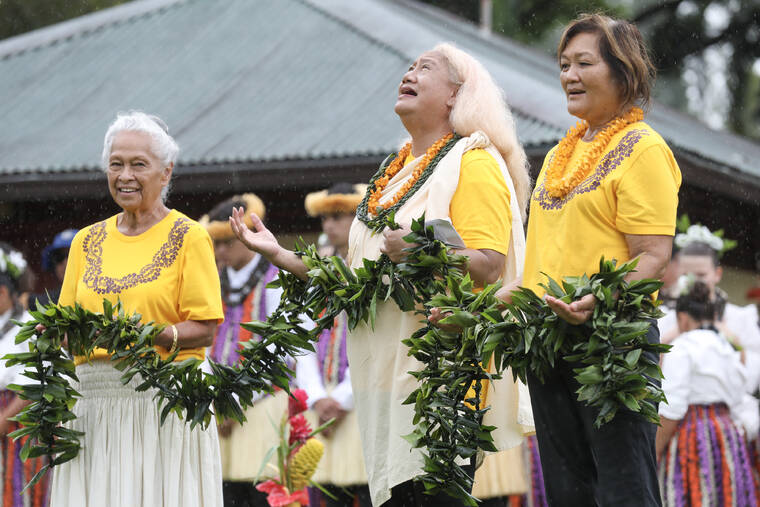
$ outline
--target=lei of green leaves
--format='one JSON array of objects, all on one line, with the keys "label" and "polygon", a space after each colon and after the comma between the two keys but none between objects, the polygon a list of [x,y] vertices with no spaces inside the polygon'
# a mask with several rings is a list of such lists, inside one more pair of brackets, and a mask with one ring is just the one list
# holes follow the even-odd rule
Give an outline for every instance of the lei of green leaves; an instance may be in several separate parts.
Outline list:
[{"label": "lei of green leaves", "polygon": [[[616,269],[615,262],[601,260],[599,274],[547,283],[546,292],[568,301],[593,293],[599,300],[591,320],[580,326],[571,326],[560,319],[531,290],[521,289],[513,295],[513,304],[505,306],[495,295],[497,283],[477,292],[464,268],[468,260],[435,239],[433,228],[424,226],[424,217],[412,223],[406,262],[395,264],[385,255],[376,260],[364,259],[362,267],[352,270],[338,257],[322,258],[311,245],[298,252],[309,271],[307,282],[283,272],[272,285],[283,287],[282,303],[268,321],[242,324],[263,339],[246,343],[240,365],[232,367],[212,363],[213,376],[200,373],[197,359],[174,363],[160,359],[151,346],[159,327],[139,324],[139,315],[128,316],[104,303],[104,315],[53,305],[34,313],[35,321],[25,324],[17,340],[30,339],[38,322],[46,326],[46,332],[30,343],[30,352],[11,358],[34,369],[26,374],[41,384],[15,388],[22,397],[35,401],[19,414],[30,455],[51,455],[51,467],[76,456],[79,434],[57,425],[74,417],[70,410],[76,395],[62,376],[75,377],[73,365],[60,344],[66,332],[73,352],[88,356],[96,345],[110,350],[115,366],[123,370],[125,382],[139,373],[144,381],[136,390],[155,388],[164,418],[173,411],[193,424],[209,424],[213,410],[216,416],[245,421],[242,408],[251,405],[253,391],[271,391],[274,385],[287,390],[290,371],[282,358],[308,348],[342,311],[347,312],[350,329],[363,322],[374,326],[378,303],[391,300],[402,310],[420,313],[420,329],[403,342],[424,367],[411,373],[420,382],[404,403],[414,405],[414,432],[404,437],[424,455],[424,472],[418,478],[429,493],[444,492],[475,506],[475,500],[469,493],[473,481],[456,462],[472,458],[479,450],[494,451],[492,427],[481,424],[486,410],[480,380],[497,378],[508,368],[524,382],[529,372],[540,379],[561,359],[577,364],[578,398],[599,409],[598,426],[610,420],[622,406],[656,422],[657,418],[653,404],[665,398],[655,381],[662,377],[657,363],[642,352],[664,352],[668,347],[646,343],[648,320],[659,314],[650,296],[661,284],[651,280],[628,283],[623,278],[635,268],[635,260]],[[432,306],[451,314],[441,321],[459,329],[435,327],[426,320]],[[302,329],[297,315],[306,313],[318,324],[313,330]],[[383,226],[396,227],[391,213]],[[482,368],[493,360],[492,373]]]},{"label": "lei of green leaves", "polygon": [[371,219],[368,208],[368,203],[372,193],[376,190],[376,181],[384,175],[390,163],[398,154],[390,154],[381,165],[379,169],[372,177],[369,182],[367,190],[363,199],[358,206],[356,214],[359,220],[363,222],[368,228],[376,232],[381,232],[393,218],[395,212],[417,192],[432,174],[440,161],[453,147],[462,137],[456,133],[440,150],[425,168],[417,181],[401,199],[394,205],[386,208],[379,205],[374,218]]}]

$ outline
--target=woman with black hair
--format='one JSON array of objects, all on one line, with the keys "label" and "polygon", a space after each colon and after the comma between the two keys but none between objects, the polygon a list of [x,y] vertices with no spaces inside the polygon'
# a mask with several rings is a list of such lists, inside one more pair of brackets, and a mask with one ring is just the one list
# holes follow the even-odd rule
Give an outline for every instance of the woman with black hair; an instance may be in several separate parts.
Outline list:
[{"label": "woman with black hair", "polygon": [[674,340],[672,350],[663,356],[662,366],[664,377],[662,385],[668,401],[659,407],[661,425],[657,432],[656,445],[660,486],[664,505],[669,506],[706,505],[757,505],[756,480],[752,472],[746,437],[731,419],[742,403],[747,374],[740,354],[715,327],[716,310],[709,286],[705,282],[688,280],[686,288],[679,297],[676,304],[678,327],[681,334]]}]

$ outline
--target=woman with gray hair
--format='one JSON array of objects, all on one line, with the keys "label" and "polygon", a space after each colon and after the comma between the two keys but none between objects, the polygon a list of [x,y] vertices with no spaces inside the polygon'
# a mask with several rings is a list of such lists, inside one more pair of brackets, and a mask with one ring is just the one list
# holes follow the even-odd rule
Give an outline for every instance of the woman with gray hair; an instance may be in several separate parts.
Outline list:
[{"label": "woman with gray hair", "polygon": [[[138,111],[118,115],[106,133],[102,160],[111,195],[122,212],[80,230],[72,241],[59,303],[66,306],[78,303],[92,312],[102,312],[104,298],[114,303],[120,300],[126,312],[142,314],[142,321],[167,325],[155,340],[156,350],[164,358],[178,350],[176,362],[191,358],[203,359],[205,347],[211,344],[217,324],[223,319],[220,289],[211,240],[204,228],[178,211],[167,208],[164,202],[179,149],[162,120]],[[52,506],[222,506],[221,469],[216,426],[191,428],[172,413],[162,425],[153,390],[135,392],[135,387],[143,381],[137,378],[122,386],[121,373],[112,366],[106,351],[98,348],[90,358],[75,357],[78,384],[73,386],[82,396],[73,409],[77,417],[69,426],[85,433],[82,449],[76,458],[55,468],[52,490]]]},{"label": "woman with gray hair", "polygon": [[[363,266],[363,259],[377,259],[384,253],[394,262],[401,262],[409,245],[403,240],[414,218],[449,220],[461,237],[466,248],[457,251],[469,258],[467,269],[473,281],[480,286],[501,279],[508,282],[517,278],[522,271],[524,243],[523,223],[530,187],[525,154],[517,139],[511,114],[501,91],[485,68],[473,57],[446,43],[421,54],[400,79],[395,109],[411,140],[382,167],[370,183],[350,230],[348,260],[353,269]],[[442,495],[425,495],[421,484],[411,480],[423,472],[423,455],[401,436],[413,431],[413,407],[402,403],[419,384],[409,371],[419,370],[423,365],[408,355],[409,348],[401,342],[421,327],[416,312],[403,312],[392,302],[378,302],[374,328],[360,323],[347,338],[348,357],[357,416],[373,505],[392,507],[429,505],[439,507],[461,505],[460,501]],[[489,385],[487,404],[492,406],[483,423],[499,426],[493,434],[498,448],[513,448],[522,442],[524,426],[532,423],[526,391],[519,397],[518,387],[507,373],[494,389]],[[305,279],[308,269],[296,254],[283,248],[254,214],[252,230],[243,222],[243,210],[235,210],[231,221],[238,237],[252,249],[261,253],[271,262]],[[401,229],[393,231],[385,227],[385,220],[392,212]]]}]

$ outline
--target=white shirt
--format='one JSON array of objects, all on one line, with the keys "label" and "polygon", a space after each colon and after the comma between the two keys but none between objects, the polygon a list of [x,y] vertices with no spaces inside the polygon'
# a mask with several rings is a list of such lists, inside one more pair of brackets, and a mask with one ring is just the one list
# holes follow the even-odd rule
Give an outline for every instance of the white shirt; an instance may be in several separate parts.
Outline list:
[{"label": "white shirt", "polygon": [[[730,332],[738,338],[741,345],[747,350],[760,355],[760,327],[758,324],[758,316],[756,307],[752,304],[745,307],[738,306],[730,303],[726,303],[723,317],[723,321]],[[672,330],[677,328],[676,310],[662,308],[666,315],[658,320],[658,326],[661,336]]]},{"label": "white shirt", "polygon": [[309,351],[305,355],[297,357],[296,376],[296,382],[299,387],[305,390],[308,396],[308,405],[311,409],[314,403],[319,400],[329,397],[338,402],[344,410],[349,411],[354,408],[354,402],[350,376],[350,368],[347,368],[343,380],[329,394],[323,383],[316,352]]},{"label": "white shirt", "polygon": [[667,398],[667,403],[661,403],[659,407],[660,415],[672,420],[681,420],[686,413],[689,405],[699,404],[726,403],[733,413],[738,412],[742,404],[747,380],[745,367],[741,362],[740,353],[733,348],[724,337],[711,330],[698,329],[684,333],[673,341],[671,351],[663,356],[662,370],[664,376],[662,388]]},{"label": "white shirt", "polygon": [[[9,384],[17,384],[21,385],[30,384],[36,381],[22,375],[25,367],[20,364],[9,367],[6,366],[4,360],[0,360],[0,389],[6,389]],[[23,353],[29,351],[27,341],[16,345],[15,338],[21,328],[15,325],[0,338],[0,358],[11,353]],[[0,330],[6,324],[11,317],[12,310],[9,310],[0,316]],[[19,320],[24,322],[32,319],[31,315],[25,311]]]},{"label": "white shirt", "polygon": [[[239,270],[235,270],[229,266],[225,268],[226,270],[231,289],[240,289],[249,279],[251,274],[258,264],[262,257],[257,253],[249,262]],[[279,288],[267,288],[265,291],[267,310],[270,315],[278,307],[283,290]],[[241,301],[235,301],[238,305]]]}]

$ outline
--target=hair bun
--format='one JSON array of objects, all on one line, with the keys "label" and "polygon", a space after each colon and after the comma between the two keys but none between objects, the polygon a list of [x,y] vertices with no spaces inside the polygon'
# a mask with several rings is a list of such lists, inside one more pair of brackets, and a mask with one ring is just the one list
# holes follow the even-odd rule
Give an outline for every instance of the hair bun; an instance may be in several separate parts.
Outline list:
[{"label": "hair bun", "polygon": [[696,302],[703,303],[708,303],[711,299],[711,294],[708,285],[704,282],[697,279],[694,283],[690,292],[691,299]]}]

